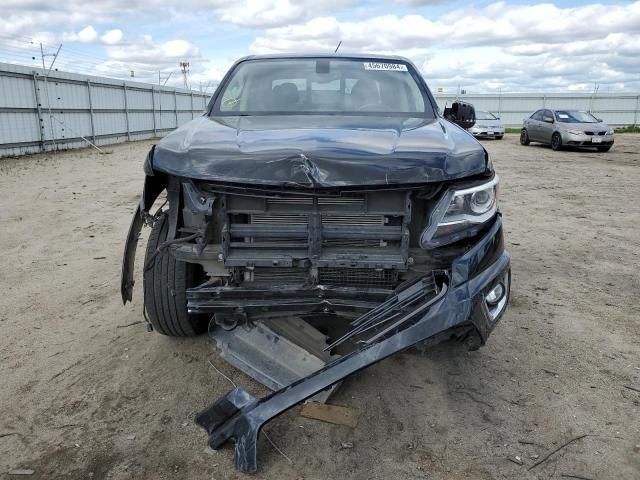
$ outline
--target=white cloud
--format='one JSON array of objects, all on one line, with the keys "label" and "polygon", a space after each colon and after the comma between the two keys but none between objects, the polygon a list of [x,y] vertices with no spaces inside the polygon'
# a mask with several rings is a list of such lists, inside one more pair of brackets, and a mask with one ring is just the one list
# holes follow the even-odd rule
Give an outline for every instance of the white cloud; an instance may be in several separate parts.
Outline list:
[{"label": "white cloud", "polygon": [[228,22],[243,26],[252,27],[266,27],[280,25],[306,18],[304,4],[294,4],[288,0],[268,0],[264,1],[254,0],[246,0],[248,1],[235,3],[222,13],[222,20]]},{"label": "white cloud", "polygon": [[401,16],[387,15],[368,18],[358,21],[341,21],[334,17],[318,17],[301,24],[266,29],[250,46],[255,53],[271,53],[301,51],[332,51],[338,41],[342,40],[342,50],[402,54],[411,58],[420,66],[426,78],[436,85],[463,85],[477,89],[545,89],[549,88],[566,89],[571,85],[598,82],[639,87],[640,55],[640,2],[609,5],[594,4],[562,9],[552,4],[515,5],[499,2],[480,9],[465,7],[433,19],[417,14]]},{"label": "white cloud", "polygon": [[66,32],[62,33],[48,32],[39,32],[32,35],[32,38],[36,41],[41,41],[46,44],[53,45],[57,43],[73,42],[86,43],[103,43],[108,45],[112,45],[121,41],[123,37],[123,32],[119,29],[108,30],[100,36],[99,32],[91,25],[89,25],[77,32]]},{"label": "white cloud", "polygon": [[[152,83],[158,83],[158,71],[164,79],[171,71],[173,73],[167,85],[182,86],[182,76],[178,73],[180,61],[187,61],[191,63],[193,73],[201,74],[205,69],[206,61],[198,48],[188,41],[183,39],[174,39],[164,42],[157,42],[149,34],[106,47],[107,58],[96,63],[92,60],[90,68],[92,74],[121,78],[130,78],[130,72],[134,71],[134,80]],[[82,57],[73,57],[76,61],[82,62]],[[65,66],[63,54],[60,62]],[[198,76],[198,81],[202,78]]]},{"label": "white cloud", "polygon": [[605,5],[597,4],[563,9],[550,4],[509,6],[504,3],[493,4],[481,10],[466,8],[454,11],[434,21],[421,15],[408,15],[400,17],[393,15],[378,16],[360,21],[339,21],[333,17],[317,18],[302,24],[269,29],[254,42],[253,49],[257,51],[273,51],[290,46],[294,40],[304,48],[308,42],[315,44],[324,40],[327,49],[338,36],[346,48],[376,50],[415,48],[429,46],[446,47],[463,47],[489,45],[514,44],[571,42],[601,38],[611,33],[640,34],[640,1],[625,5]]},{"label": "white cloud", "polygon": [[410,5],[413,6],[418,6],[431,5],[444,3],[445,0],[396,0],[397,3]]},{"label": "white cloud", "polygon": [[331,11],[354,2],[354,0],[328,0],[324,1],[312,0],[244,0],[227,4],[218,10],[222,20],[240,26],[252,28],[264,28],[290,25],[304,21],[324,11]]},{"label": "white cloud", "polygon": [[163,43],[156,43],[150,35],[145,35],[134,41],[124,44],[107,47],[107,52],[110,59],[117,61],[128,61],[142,63],[152,65],[161,65],[169,63],[177,65],[176,61],[193,59],[201,56],[199,49],[189,42],[182,39],[171,40]]},{"label": "white cloud", "polygon": [[62,38],[66,41],[75,41],[83,43],[90,43],[96,41],[98,37],[98,33],[92,25],[89,25],[84,28],[76,33],[65,34]]},{"label": "white cloud", "polygon": [[[10,34],[21,33],[30,33],[39,29],[52,28],[59,26],[68,27],[90,22],[101,23],[113,22],[127,17],[135,22],[136,18],[144,14],[154,17],[160,22],[178,14],[197,17],[208,16],[213,20],[217,18],[226,23],[248,28],[262,28],[282,26],[302,22],[327,11],[334,12],[358,0],[237,0],[232,2],[225,0],[67,0],[63,2],[48,2],[41,0],[3,0],[2,4],[3,16],[0,20],[0,33]],[[99,17],[94,13],[99,11]]]},{"label": "white cloud", "polygon": [[181,39],[167,41],[161,45],[161,49],[163,56],[170,58],[189,58],[198,57],[200,54],[198,48],[197,48],[189,42]]},{"label": "white cloud", "polygon": [[122,40],[123,36],[122,30],[118,29],[112,29],[105,33],[100,37],[103,43],[110,45],[114,45],[118,43]]},{"label": "white cloud", "polygon": [[[192,78],[206,82],[218,80],[234,58],[248,52],[260,53],[333,51],[340,40],[342,52],[364,51],[408,56],[416,63],[432,86],[462,86],[468,90],[579,89],[596,81],[613,87],[640,88],[640,1],[600,3],[596,0],[570,7],[556,6],[549,0],[544,3],[472,2],[463,7],[450,7],[438,0],[397,0],[385,3],[368,0],[235,0],[78,0],[46,3],[42,0],[4,0],[0,28],[0,53],[2,49],[2,36],[23,35],[42,37],[51,47],[65,41],[61,66],[74,65],[63,61],[65,50],[73,52],[73,42],[83,42],[82,53],[97,48],[96,56],[109,58],[94,59],[86,68],[100,68],[95,72],[123,77],[134,67],[137,78],[157,76],[157,70],[177,70],[179,60],[191,61]],[[153,33],[153,37],[134,35],[139,31]],[[211,30],[191,26],[211,23]],[[15,53],[18,46],[15,40],[9,46]],[[439,3],[437,9],[420,8]]]}]

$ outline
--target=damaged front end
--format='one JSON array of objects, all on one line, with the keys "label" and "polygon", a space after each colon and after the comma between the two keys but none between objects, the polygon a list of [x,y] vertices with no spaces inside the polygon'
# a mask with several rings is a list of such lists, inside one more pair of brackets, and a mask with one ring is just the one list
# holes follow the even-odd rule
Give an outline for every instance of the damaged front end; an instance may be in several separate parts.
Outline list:
[{"label": "damaged front end", "polygon": [[167,190],[167,236],[157,250],[166,250],[175,260],[199,266],[200,278],[185,293],[188,314],[204,319],[228,361],[275,391],[259,400],[237,387],[198,415],[196,422],[208,431],[210,447],[217,449],[230,440],[234,441],[236,466],[246,473],[257,469],[256,442],[262,425],[300,402],[328,391],[344,378],[410,346],[454,337],[468,343],[470,349],[482,346],[507,307],[510,289],[510,255],[504,250],[501,217],[497,207],[497,177],[489,164],[485,172],[468,178],[410,184],[366,186],[280,185],[254,185],[188,178],[153,169],[153,150],[145,165],[146,178],[144,192],[130,229],[123,262],[122,301],[132,300],[134,248],[145,220],[152,224],[151,207],[161,192]]}]

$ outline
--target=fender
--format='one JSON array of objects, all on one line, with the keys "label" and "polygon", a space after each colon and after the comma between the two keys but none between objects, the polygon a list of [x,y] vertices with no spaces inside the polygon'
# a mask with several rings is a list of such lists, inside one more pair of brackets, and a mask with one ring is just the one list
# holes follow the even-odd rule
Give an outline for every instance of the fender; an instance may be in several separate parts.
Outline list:
[{"label": "fender", "polygon": [[143,190],[140,201],[133,216],[125,244],[122,263],[121,280],[121,295],[124,304],[132,300],[133,295],[135,254],[141,230],[145,222],[145,220],[149,215],[149,211],[158,197],[167,187],[167,177],[164,175],[158,175],[155,171],[153,175],[146,174]]}]

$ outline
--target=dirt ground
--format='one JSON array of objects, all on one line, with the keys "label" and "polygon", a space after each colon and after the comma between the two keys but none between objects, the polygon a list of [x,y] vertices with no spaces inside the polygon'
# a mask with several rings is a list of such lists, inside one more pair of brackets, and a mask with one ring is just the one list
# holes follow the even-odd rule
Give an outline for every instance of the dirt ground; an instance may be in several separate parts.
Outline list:
[{"label": "dirt ground", "polygon": [[[510,308],[485,347],[471,354],[455,343],[442,344],[425,355],[414,352],[401,353],[347,380],[332,401],[358,410],[359,421],[356,429],[301,418],[299,406],[266,426],[265,430],[280,452],[261,435],[258,479],[453,479],[546,478],[639,479],[640,470],[640,136],[619,135],[612,152],[555,151],[539,146],[521,147],[515,134],[501,141],[484,141],[501,178],[501,207],[504,213],[506,243],[513,256],[513,294]],[[196,413],[232,387],[209,363],[254,394],[263,395],[265,389],[224,362],[207,336],[176,340],[145,331],[142,321],[140,269],[134,303],[123,308],[118,288],[123,241],[142,185],[142,162],[151,142],[113,146],[111,155],[101,156],[91,150],[0,160],[0,381],[0,478],[67,479],[207,479],[246,478],[234,469],[232,448],[214,452],[206,448],[206,434],[192,422]],[[13,469],[33,469],[29,478],[8,475]],[[569,441],[584,434],[539,465],[534,464]],[[524,465],[508,460],[518,455]]]}]

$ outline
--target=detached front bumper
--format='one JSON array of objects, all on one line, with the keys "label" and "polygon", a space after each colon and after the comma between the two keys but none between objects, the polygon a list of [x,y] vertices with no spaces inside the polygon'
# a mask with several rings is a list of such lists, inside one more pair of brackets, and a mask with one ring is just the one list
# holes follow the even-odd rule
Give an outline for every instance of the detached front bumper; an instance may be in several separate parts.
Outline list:
[{"label": "detached front bumper", "polygon": [[262,399],[256,399],[240,387],[233,390],[200,413],[195,421],[208,432],[210,446],[216,450],[230,440],[235,441],[235,461],[237,468],[244,472],[254,472],[257,468],[257,437],[263,425],[290,408],[324,390],[345,378],[389,356],[426,340],[437,341],[458,333],[475,335],[483,344],[507,308],[510,292],[510,254],[504,250],[501,218],[498,214],[493,225],[470,250],[452,262],[450,270],[443,272],[434,294],[427,291],[412,304],[407,300],[410,295],[419,294],[420,281],[396,292],[393,298],[386,300],[350,324],[356,329],[370,321],[379,326],[362,347],[328,364],[323,368]]}]

